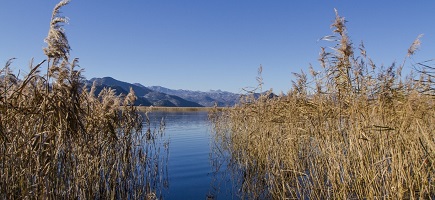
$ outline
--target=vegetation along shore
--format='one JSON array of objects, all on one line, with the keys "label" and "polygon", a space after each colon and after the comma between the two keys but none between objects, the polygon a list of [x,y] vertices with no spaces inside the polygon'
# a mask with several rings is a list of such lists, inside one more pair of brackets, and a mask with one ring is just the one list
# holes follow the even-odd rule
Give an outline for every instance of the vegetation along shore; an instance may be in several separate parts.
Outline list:
[{"label": "vegetation along shore", "polygon": [[[247,97],[235,108],[211,113],[209,118],[213,121],[217,144],[221,144],[216,151],[222,154],[226,161],[233,177],[237,179],[243,199],[435,199],[435,91],[434,78],[435,68],[429,62],[413,63],[411,57],[420,45],[419,37],[412,43],[403,62],[384,67],[374,64],[362,44],[355,48],[347,34],[345,20],[337,13],[333,25],[334,35],[324,38],[335,42],[331,48],[321,48],[320,58],[321,71],[315,71],[310,66],[308,75],[304,73],[295,73],[296,79],[287,95],[271,98],[267,94],[257,98]],[[402,75],[402,69],[408,65],[413,66],[414,74]]]},{"label": "vegetation along shore", "polygon": [[[209,155],[226,164],[221,169],[226,169],[236,184],[241,199],[435,199],[435,66],[433,60],[415,62],[412,57],[420,46],[420,35],[410,46],[403,61],[386,66],[374,64],[362,42],[356,48],[347,33],[346,22],[337,12],[332,26],[334,34],[321,39],[333,42],[329,48],[320,48],[320,71],[310,66],[307,72],[294,73],[293,88],[286,94],[276,95],[269,91],[249,91],[247,95],[239,95],[221,91],[202,92],[174,90],[154,85],[153,90],[141,85],[122,82],[109,77],[93,79],[91,84],[83,78],[77,59],[70,59],[70,48],[63,25],[68,19],[60,14],[60,9],[68,4],[70,0],[62,0],[54,7],[44,50],[47,59],[35,63],[31,61],[28,75],[16,74],[10,69],[14,59],[9,59],[0,71],[0,199],[163,199],[162,188],[169,187],[167,170],[169,141],[164,139],[164,123],[159,127],[151,129],[148,113],[153,111],[176,112],[208,112],[214,136],[213,151],[215,155]],[[260,69],[257,79],[261,90],[263,82]],[[409,67],[410,74],[402,73]]]},{"label": "vegetation along shore", "polygon": [[[167,145],[161,138],[161,130],[150,130],[147,115],[140,114],[134,104],[137,98],[133,90],[123,98],[115,94],[115,90],[105,88],[95,95],[95,85],[89,89],[83,85],[82,70],[77,69],[78,59],[70,59],[69,55],[70,47],[62,25],[68,20],[59,14],[62,7],[68,4],[69,0],[63,0],[54,7],[49,30],[46,40],[47,46],[44,50],[47,59],[35,64],[31,61],[30,72],[21,79],[9,69],[13,59],[9,60],[0,72],[0,199],[155,199],[160,196],[159,191],[166,179],[164,170]],[[40,73],[43,65],[47,66],[46,74]]]}]

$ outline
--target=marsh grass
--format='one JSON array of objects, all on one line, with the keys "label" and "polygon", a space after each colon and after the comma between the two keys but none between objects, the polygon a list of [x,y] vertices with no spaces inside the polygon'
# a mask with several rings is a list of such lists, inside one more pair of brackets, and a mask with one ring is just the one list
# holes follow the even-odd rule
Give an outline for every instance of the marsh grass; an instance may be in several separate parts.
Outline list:
[{"label": "marsh grass", "polygon": [[[222,154],[229,154],[228,167],[238,181],[241,197],[245,199],[435,199],[435,107],[432,75],[430,67],[420,71],[420,78],[402,76],[401,71],[409,57],[418,49],[419,38],[413,43],[403,64],[384,67],[375,65],[368,56],[362,44],[355,50],[347,34],[344,18],[337,15],[333,24],[334,34],[325,38],[336,43],[331,49],[321,48],[320,61],[323,71],[315,71],[310,66],[310,75],[303,73],[295,74],[297,78],[288,94],[273,98],[266,94],[257,99],[249,96],[232,109],[209,113],[215,131],[218,151]],[[354,51],[359,51],[358,57]],[[427,65],[420,63],[422,67]]]},{"label": "marsh grass", "polygon": [[[164,150],[159,148],[161,129],[151,130],[149,124],[146,133],[142,132],[144,119],[147,120],[147,115],[141,115],[133,105],[136,98],[132,89],[126,97],[116,96],[112,89],[103,89],[100,94],[94,96],[95,86],[89,90],[83,85],[81,70],[77,70],[78,60],[69,61],[69,46],[62,25],[67,19],[59,15],[59,10],[69,2],[63,0],[54,8],[48,36],[46,40],[48,46],[43,50],[49,60],[30,66],[30,73],[21,79],[10,71],[11,59],[0,72],[0,199],[153,199],[159,196],[158,190],[166,184]],[[47,74],[41,74],[40,69],[45,62],[48,67]]]}]

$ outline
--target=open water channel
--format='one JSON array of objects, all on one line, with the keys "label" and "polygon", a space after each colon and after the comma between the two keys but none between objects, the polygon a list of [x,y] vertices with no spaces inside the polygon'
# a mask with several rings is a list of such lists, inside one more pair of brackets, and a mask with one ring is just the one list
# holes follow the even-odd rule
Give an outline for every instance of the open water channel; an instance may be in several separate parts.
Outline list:
[{"label": "open water channel", "polygon": [[165,125],[164,133],[162,139],[169,141],[167,160],[167,165],[164,169],[166,185],[160,192],[163,199],[237,199],[233,185],[235,185],[229,176],[225,175],[224,171],[225,165],[219,166],[213,159],[213,149],[214,141],[209,121],[207,112],[153,112],[148,114],[152,128],[158,128],[162,119],[164,119]]}]

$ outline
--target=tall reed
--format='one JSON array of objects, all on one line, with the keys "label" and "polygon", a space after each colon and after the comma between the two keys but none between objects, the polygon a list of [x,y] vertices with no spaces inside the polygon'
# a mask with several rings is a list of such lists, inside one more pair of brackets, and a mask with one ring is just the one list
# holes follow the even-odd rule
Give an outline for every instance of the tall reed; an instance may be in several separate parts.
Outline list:
[{"label": "tall reed", "polygon": [[[335,22],[331,25],[335,34],[324,38],[337,42],[330,50],[322,47],[319,61],[323,70],[317,71],[310,67],[310,75],[303,73],[297,73],[292,89],[285,95],[274,98],[267,94],[257,99],[248,97],[232,109],[209,113],[219,145],[219,152],[227,152],[230,156],[228,161],[232,173],[239,181],[241,197],[251,199],[427,199],[435,199],[435,106],[433,84],[423,72],[420,79],[411,76],[405,77],[400,74],[406,63],[406,58],[402,64],[385,67],[374,64],[367,54],[362,43],[356,50],[347,34],[344,18],[336,14]],[[419,37],[408,51],[408,57],[413,55],[419,44]]]},{"label": "tall reed", "polygon": [[[73,59],[70,63],[69,54],[70,48],[62,24],[66,22],[66,18],[59,15],[59,10],[70,2],[65,0],[55,6],[46,40],[48,47],[43,49],[48,59],[30,67],[30,73],[21,79],[10,71],[11,59],[0,72],[0,199],[153,199],[157,197],[159,187],[163,186],[164,174],[164,159],[160,158],[162,150],[158,149],[157,143],[161,133],[157,130],[150,130],[149,125],[147,133],[142,132],[144,115],[139,114],[133,105],[136,98],[133,90],[125,97],[116,96],[112,89],[104,89],[96,96],[94,87],[88,90],[78,69],[78,59]],[[41,74],[40,67],[47,62],[48,74]]]}]

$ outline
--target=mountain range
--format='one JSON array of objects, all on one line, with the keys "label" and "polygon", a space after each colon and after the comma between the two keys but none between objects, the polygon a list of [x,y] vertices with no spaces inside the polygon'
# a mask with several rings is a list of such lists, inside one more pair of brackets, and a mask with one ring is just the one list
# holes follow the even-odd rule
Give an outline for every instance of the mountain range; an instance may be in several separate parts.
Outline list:
[{"label": "mountain range", "polygon": [[154,86],[146,87],[139,83],[130,83],[117,80],[111,77],[105,77],[101,78],[93,78],[86,81],[89,87],[95,83],[96,88],[95,93],[97,96],[103,88],[110,88],[114,89],[117,95],[127,95],[131,87],[138,98],[135,105],[150,106],[177,107],[208,107],[216,105],[219,106],[233,106],[238,102],[240,95],[234,93],[218,90],[213,90],[206,92],[186,90],[176,90],[167,88],[160,86]]},{"label": "mountain range", "polygon": [[233,93],[219,90],[211,90],[207,92],[195,91],[178,89],[178,90],[169,89],[164,87],[158,86],[151,86],[147,88],[155,91],[164,93],[172,95],[178,96],[189,101],[195,102],[199,104],[207,107],[211,107],[215,105],[215,104],[220,107],[231,106],[235,105],[238,101],[241,95]]}]

